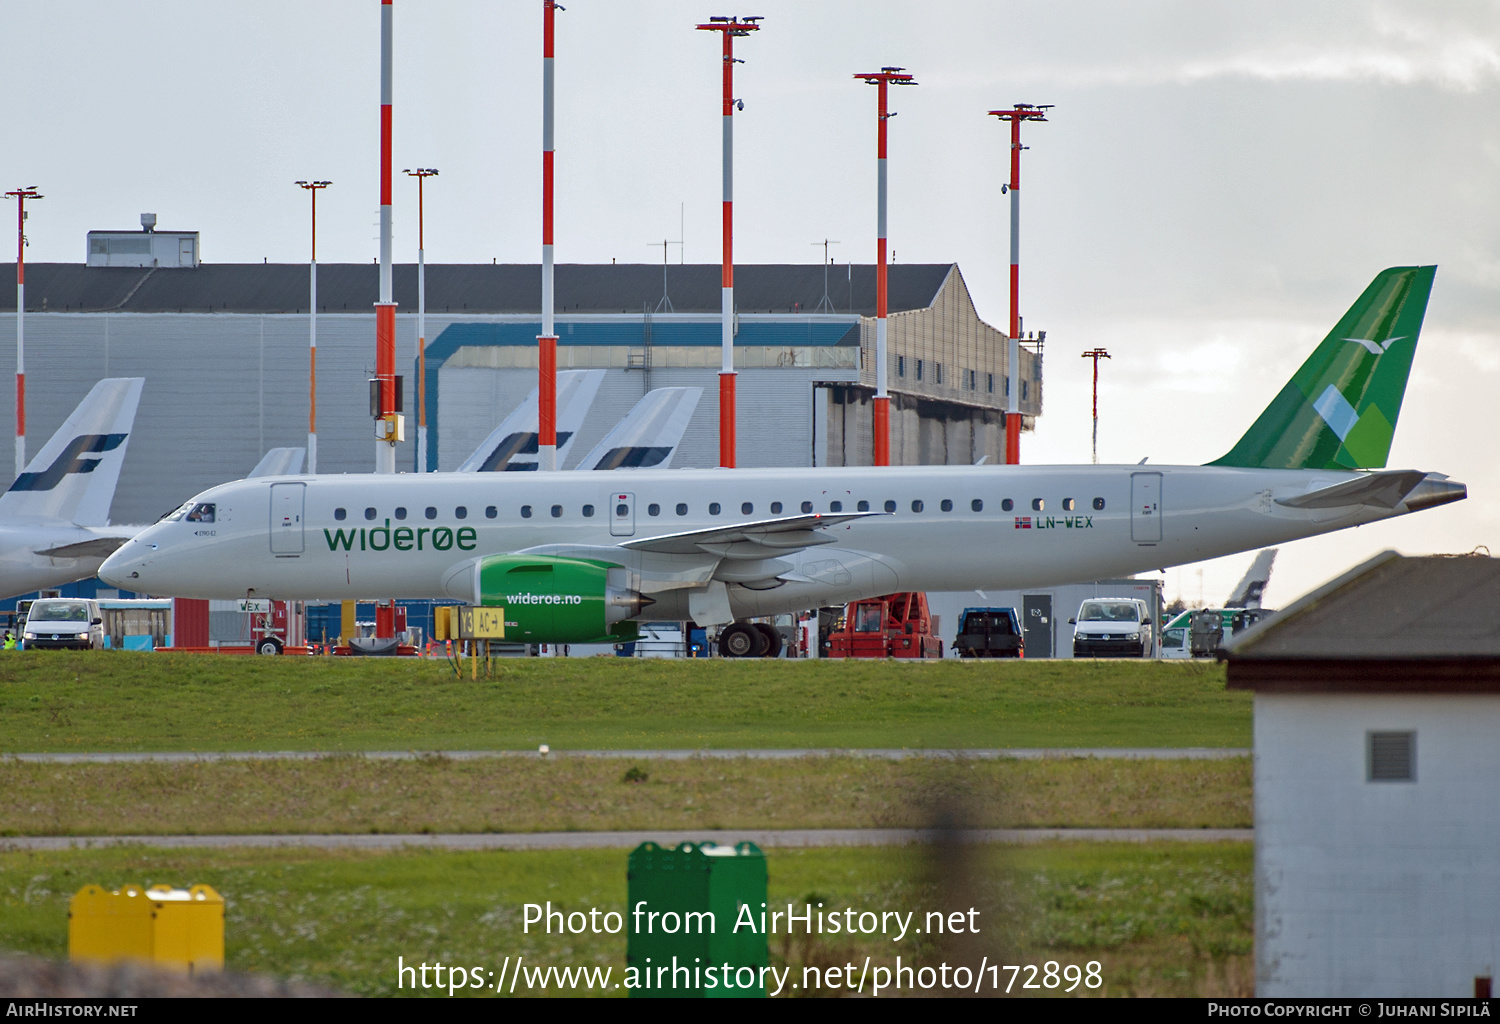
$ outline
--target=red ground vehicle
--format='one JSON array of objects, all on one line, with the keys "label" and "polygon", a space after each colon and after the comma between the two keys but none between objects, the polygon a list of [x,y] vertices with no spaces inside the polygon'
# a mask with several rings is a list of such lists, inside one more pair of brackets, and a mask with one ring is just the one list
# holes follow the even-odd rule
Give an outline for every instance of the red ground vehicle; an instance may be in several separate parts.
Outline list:
[{"label": "red ground vehicle", "polygon": [[843,627],[829,634],[825,654],[832,658],[855,657],[878,658],[942,658],[942,640],[933,634],[927,599],[924,592],[902,592],[854,602],[847,606]]}]

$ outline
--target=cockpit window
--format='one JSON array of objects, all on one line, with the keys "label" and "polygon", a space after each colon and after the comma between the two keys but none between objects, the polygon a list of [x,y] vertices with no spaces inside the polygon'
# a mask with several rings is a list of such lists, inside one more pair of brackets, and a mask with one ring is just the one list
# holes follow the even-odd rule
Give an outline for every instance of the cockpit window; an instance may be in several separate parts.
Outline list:
[{"label": "cockpit window", "polygon": [[216,518],[216,505],[212,503],[196,503],[186,514],[185,518],[187,522],[204,523],[214,523]]},{"label": "cockpit window", "polygon": [[188,501],[170,512],[162,516],[161,521],[168,522],[176,522],[181,520],[189,511],[195,507],[196,503],[192,501]]},{"label": "cockpit window", "polygon": [[49,621],[82,622],[88,621],[88,605],[74,601],[38,601],[32,605],[28,615],[29,621]]}]

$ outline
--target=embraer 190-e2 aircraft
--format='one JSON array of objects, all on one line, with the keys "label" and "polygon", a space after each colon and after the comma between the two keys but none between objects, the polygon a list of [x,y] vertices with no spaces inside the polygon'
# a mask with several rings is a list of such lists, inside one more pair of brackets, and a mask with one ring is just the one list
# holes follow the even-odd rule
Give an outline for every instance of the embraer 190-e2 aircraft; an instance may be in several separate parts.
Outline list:
[{"label": "embraer 190-e2 aircraft", "polygon": [[99,574],[112,585],[146,593],[203,598],[354,599],[430,596],[504,608],[505,639],[531,643],[605,642],[635,637],[638,618],[726,625],[720,646],[735,655],[760,648],[745,618],[832,605],[895,591],[1023,587],[1119,576],[1231,554],[1403,515],[1467,497],[1464,485],[1421,471],[1384,469],[1436,268],[1406,267],[1382,271],[1228,455],[1203,466],[956,466],[637,471],[625,476],[589,472],[278,477],[229,483],[203,492],[113,554]]}]

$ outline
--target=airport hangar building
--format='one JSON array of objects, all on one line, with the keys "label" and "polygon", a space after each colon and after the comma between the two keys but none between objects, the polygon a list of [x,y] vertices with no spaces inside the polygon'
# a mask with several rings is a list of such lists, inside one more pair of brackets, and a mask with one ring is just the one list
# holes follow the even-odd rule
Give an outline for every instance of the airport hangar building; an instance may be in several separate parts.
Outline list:
[{"label": "airport hangar building", "polygon": [[[114,523],[149,523],[202,489],[246,475],[269,447],[305,445],[308,425],[308,267],[304,264],[199,264],[196,245],[181,266],[112,266],[41,263],[28,266],[26,332],[28,453],[34,455],[98,378],[141,375],[146,383],[112,512]],[[803,265],[750,265],[736,268],[739,465],[746,466],[870,465],[875,370],[875,267]],[[673,465],[680,468],[717,465],[717,375],[720,364],[720,268],[716,265],[668,265],[617,265],[558,265],[556,275],[559,369],[603,368],[607,377],[569,456],[581,459],[648,389],[699,385],[705,390]],[[980,319],[956,264],[909,264],[889,267],[889,384],[892,400],[892,460],[903,465],[1003,462],[1008,346],[1005,335]],[[429,467],[454,469],[535,386],[541,274],[538,265],[431,265],[426,270]],[[376,266],[322,263],[318,269],[318,471],[326,473],[371,471],[374,439],[366,382],[374,373]],[[393,279],[398,311],[398,365],[405,367],[407,431],[397,465],[415,467],[416,267],[399,264]],[[1041,410],[1041,352],[1033,345],[1021,348],[1020,407],[1027,430]],[[0,300],[0,366],[14,371],[14,292]],[[2,389],[0,415],[13,424],[13,389]],[[0,470],[15,474],[12,445],[0,445]]]}]

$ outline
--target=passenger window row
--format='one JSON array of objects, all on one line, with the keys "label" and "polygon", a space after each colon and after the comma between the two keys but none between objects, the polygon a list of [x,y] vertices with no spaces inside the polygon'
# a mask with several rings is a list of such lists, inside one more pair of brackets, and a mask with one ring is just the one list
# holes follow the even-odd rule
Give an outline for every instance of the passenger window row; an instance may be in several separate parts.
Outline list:
[{"label": "passenger window row", "polygon": [[[398,521],[407,520],[410,511],[404,506],[397,506],[392,513],[392,518]],[[456,506],[453,511],[453,518],[460,520],[467,519],[469,514],[467,506]],[[427,506],[423,511],[423,517],[428,520],[437,520],[439,510],[434,506]],[[372,522],[380,515],[375,507],[366,507],[363,511],[364,518]],[[494,519],[498,517],[499,511],[497,506],[491,505],[485,508],[484,514],[487,519]],[[345,521],[348,514],[345,508],[339,507],[334,509],[334,520]],[[587,515],[592,515],[592,506],[585,506]]]},{"label": "passenger window row", "polygon": [[[1068,512],[1076,511],[1078,507],[1077,500],[1071,497],[1061,498],[1061,507],[1063,511]],[[1030,505],[1031,509],[1038,512],[1045,511],[1046,501],[1042,498],[1032,498]],[[1092,508],[1096,511],[1103,511],[1106,507],[1106,500],[1102,497],[1094,497],[1092,501]],[[1001,506],[1002,511],[1009,512],[1013,511],[1016,505],[1012,498],[1002,499]]]},{"label": "passenger window row", "polygon": [[[1076,498],[1061,498],[1061,510],[1071,512],[1077,509]],[[654,517],[662,516],[662,505],[653,502],[646,506],[647,516]],[[580,509],[583,518],[594,518],[596,511],[594,504],[583,504]],[[834,500],[828,504],[829,514],[844,512],[844,501]],[[952,499],[942,499],[937,507],[943,512],[952,512],[956,506]],[[455,506],[452,517],[462,521],[468,517],[467,506]],[[398,521],[408,519],[407,507],[399,506],[393,510],[393,518]],[[916,499],[909,504],[912,513],[922,513],[926,508],[924,500]],[[1042,498],[1033,498],[1030,504],[1032,511],[1045,511],[1046,501]],[[436,520],[439,512],[435,506],[426,506],[422,515],[428,520]],[[690,513],[688,503],[676,503],[674,510],[677,516],[684,517]],[[495,520],[499,514],[498,506],[490,505],[483,510],[485,518]],[[552,505],[548,510],[551,518],[563,518],[564,505]],[[782,502],[774,501],[769,504],[770,515],[782,515],[784,507]],[[1005,512],[1015,511],[1015,501],[1009,497],[1001,500],[1001,510]],[[374,521],[379,516],[376,507],[366,507],[363,511],[365,520]],[[888,499],[882,504],[885,513],[896,513],[898,505],[897,501]],[[520,507],[520,518],[529,519],[534,516],[533,505],[524,505]],[[708,506],[709,516],[722,515],[722,503],[711,502]],[[754,503],[742,502],[739,513],[746,516],[754,515]],[[865,512],[871,511],[871,501],[857,500],[854,511]],[[1104,511],[1106,504],[1104,497],[1096,497],[1091,501],[1094,511]],[[984,505],[982,499],[975,498],[968,503],[972,512],[982,512]],[[799,507],[803,514],[812,514],[815,507],[813,501],[803,501]],[[347,518],[347,509],[340,507],[334,510],[334,519],[341,522]],[[628,506],[621,505],[617,515],[629,516]]]}]

